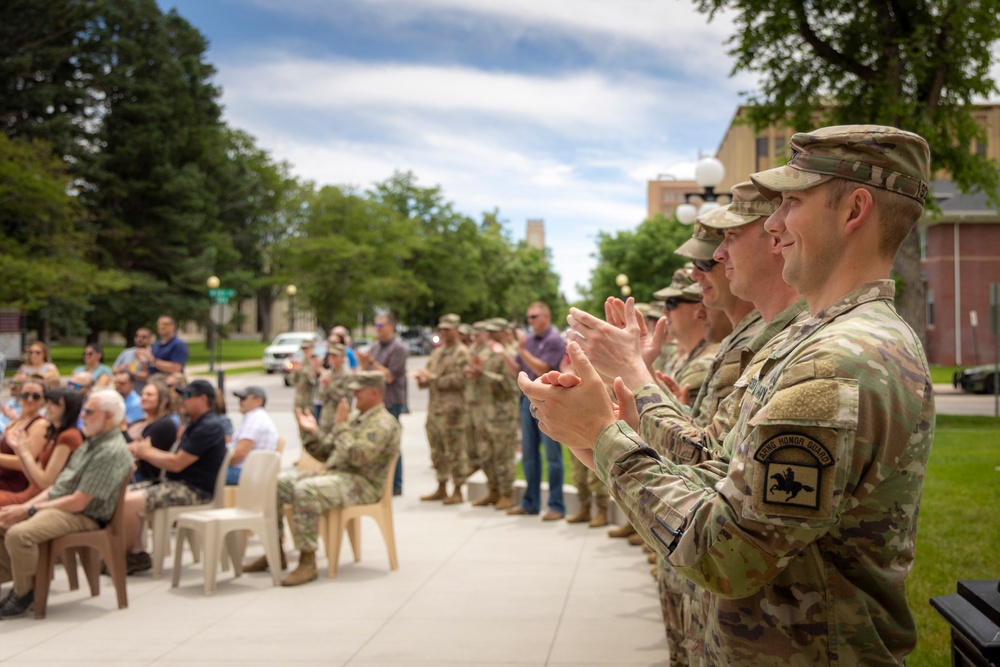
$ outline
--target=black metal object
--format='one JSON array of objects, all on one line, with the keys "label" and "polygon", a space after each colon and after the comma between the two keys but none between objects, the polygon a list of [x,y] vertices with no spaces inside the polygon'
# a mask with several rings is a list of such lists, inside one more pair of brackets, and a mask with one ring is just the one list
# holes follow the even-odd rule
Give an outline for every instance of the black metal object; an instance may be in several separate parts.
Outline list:
[{"label": "black metal object", "polygon": [[930,603],[951,626],[952,648],[952,665],[956,667],[1000,667],[1000,580],[973,580],[969,581],[959,581],[956,594],[931,598]]}]

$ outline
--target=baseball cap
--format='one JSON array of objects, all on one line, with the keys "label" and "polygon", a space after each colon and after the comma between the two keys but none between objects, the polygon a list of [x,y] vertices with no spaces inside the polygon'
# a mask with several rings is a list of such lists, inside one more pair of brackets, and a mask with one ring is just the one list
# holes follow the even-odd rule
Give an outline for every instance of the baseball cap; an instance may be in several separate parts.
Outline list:
[{"label": "baseball cap", "polygon": [[695,284],[690,275],[690,270],[694,266],[688,264],[682,268],[675,271],[673,278],[669,286],[653,293],[653,297],[657,300],[664,301],[669,298],[700,299],[700,293],[695,297],[684,294],[684,290]]},{"label": "baseball cap", "polygon": [[781,192],[806,190],[838,177],[894,192],[911,198],[923,205],[927,194],[930,171],[930,151],[926,140],[916,134],[888,126],[870,125],[846,125],[827,127],[804,133],[795,133],[789,143],[793,155],[786,165],[750,175],[752,182],[769,199],[778,199]]},{"label": "baseball cap", "polygon": [[259,386],[249,386],[242,389],[233,391],[233,395],[239,398],[245,398],[248,396],[254,396],[260,398],[266,402],[267,398],[267,394],[263,388]]},{"label": "baseball cap", "polygon": [[216,394],[215,389],[207,380],[197,379],[190,382],[188,385],[176,388],[175,391],[185,397],[198,396],[205,396],[214,401]]},{"label": "baseball cap", "polygon": [[[675,254],[694,260],[712,260],[713,254],[720,244],[723,237],[717,230],[702,225],[699,218],[695,224],[692,237],[675,250]],[[722,209],[714,209],[708,215]],[[720,208],[726,209],[728,205]]]}]

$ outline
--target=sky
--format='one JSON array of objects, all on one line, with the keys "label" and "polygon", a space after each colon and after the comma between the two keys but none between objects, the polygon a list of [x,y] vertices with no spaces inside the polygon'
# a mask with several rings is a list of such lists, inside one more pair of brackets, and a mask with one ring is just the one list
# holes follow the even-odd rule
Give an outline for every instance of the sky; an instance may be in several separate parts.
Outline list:
[{"label": "sky", "polygon": [[399,171],[412,171],[421,187],[439,186],[458,211],[478,221],[486,211],[498,210],[515,240],[524,239],[527,218],[542,218],[562,290],[571,301],[578,297],[577,285],[589,284],[598,233],[634,228],[646,217],[646,182],[662,173],[690,179],[699,156],[714,154],[751,80],[746,74],[731,78],[732,61],[725,43],[733,28],[724,15],[709,23],[688,0],[161,0],[163,10],[174,8],[209,39],[208,61],[216,68],[226,123],[255,135],[259,146],[291,165],[294,174],[322,185],[350,185],[367,188]]}]

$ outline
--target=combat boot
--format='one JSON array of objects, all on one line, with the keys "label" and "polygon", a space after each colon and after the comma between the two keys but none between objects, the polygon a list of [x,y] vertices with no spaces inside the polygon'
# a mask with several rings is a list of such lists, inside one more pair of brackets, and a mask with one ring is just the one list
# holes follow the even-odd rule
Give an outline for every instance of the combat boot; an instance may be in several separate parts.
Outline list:
[{"label": "combat boot", "polygon": [[582,506],[578,512],[566,518],[566,522],[571,524],[589,522],[591,519],[591,515],[589,506]]},{"label": "combat boot", "polygon": [[482,507],[491,505],[495,503],[500,499],[499,495],[496,490],[490,489],[489,494],[471,504],[474,507]]},{"label": "combat boot", "polygon": [[636,532],[631,535],[627,538],[630,545],[637,546],[643,545],[645,544],[644,540],[642,536]]},{"label": "combat boot", "polygon": [[[270,570],[267,561],[266,556],[261,556],[253,561],[244,565],[243,568],[243,572],[262,572]],[[287,570],[287,561],[285,553],[282,548],[280,551],[280,566],[282,570]]]},{"label": "combat boot", "polygon": [[629,522],[623,525],[608,531],[608,536],[612,538],[626,538],[636,533],[635,529]]},{"label": "combat boot", "polygon": [[599,528],[605,526],[609,523],[607,515],[607,507],[602,506],[598,506],[596,512],[589,522],[589,528]]},{"label": "combat boot", "polygon": [[419,497],[421,501],[435,501],[444,500],[447,496],[446,483],[440,482],[437,490],[431,494]]},{"label": "combat boot", "polygon": [[299,561],[297,568],[286,577],[280,584],[287,587],[301,585],[312,581],[317,578],[317,571],[314,552],[301,551]]},{"label": "combat boot", "polygon": [[513,507],[513,501],[511,496],[500,496],[496,502],[495,509],[498,510],[505,510],[509,509]]},{"label": "combat boot", "polygon": [[447,505],[458,504],[463,503],[463,498],[462,494],[461,487],[456,485],[452,494],[448,496],[443,500],[443,504]]}]

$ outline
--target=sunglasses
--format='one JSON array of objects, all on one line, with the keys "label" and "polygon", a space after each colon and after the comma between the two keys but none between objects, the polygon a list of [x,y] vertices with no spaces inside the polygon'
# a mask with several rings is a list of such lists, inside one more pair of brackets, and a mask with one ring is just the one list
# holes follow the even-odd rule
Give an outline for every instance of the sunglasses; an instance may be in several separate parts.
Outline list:
[{"label": "sunglasses", "polygon": [[719,263],[713,259],[708,260],[692,259],[691,261],[694,266],[700,271],[704,273],[710,272],[714,266],[715,266]]},{"label": "sunglasses", "polygon": [[376,329],[382,329],[385,325],[381,323],[377,323],[374,325]]},{"label": "sunglasses", "polygon": [[30,400],[37,401],[43,399],[43,394],[34,392],[23,392],[18,396],[22,400]]},{"label": "sunglasses", "polygon": [[84,385],[74,382],[67,382],[67,388],[72,388],[70,389],[78,390],[82,389]]},{"label": "sunglasses", "polygon": [[665,309],[669,311],[673,311],[677,309],[681,304],[697,304],[697,301],[686,300],[682,299],[672,298],[668,298],[665,303]]},{"label": "sunglasses", "polygon": [[43,352],[42,350],[32,349],[33,350],[29,350],[28,353],[29,355],[34,354],[43,354]]},{"label": "sunglasses", "polygon": [[527,318],[529,321],[532,320],[536,319],[542,316],[539,314],[531,314],[533,315],[528,315]]}]

